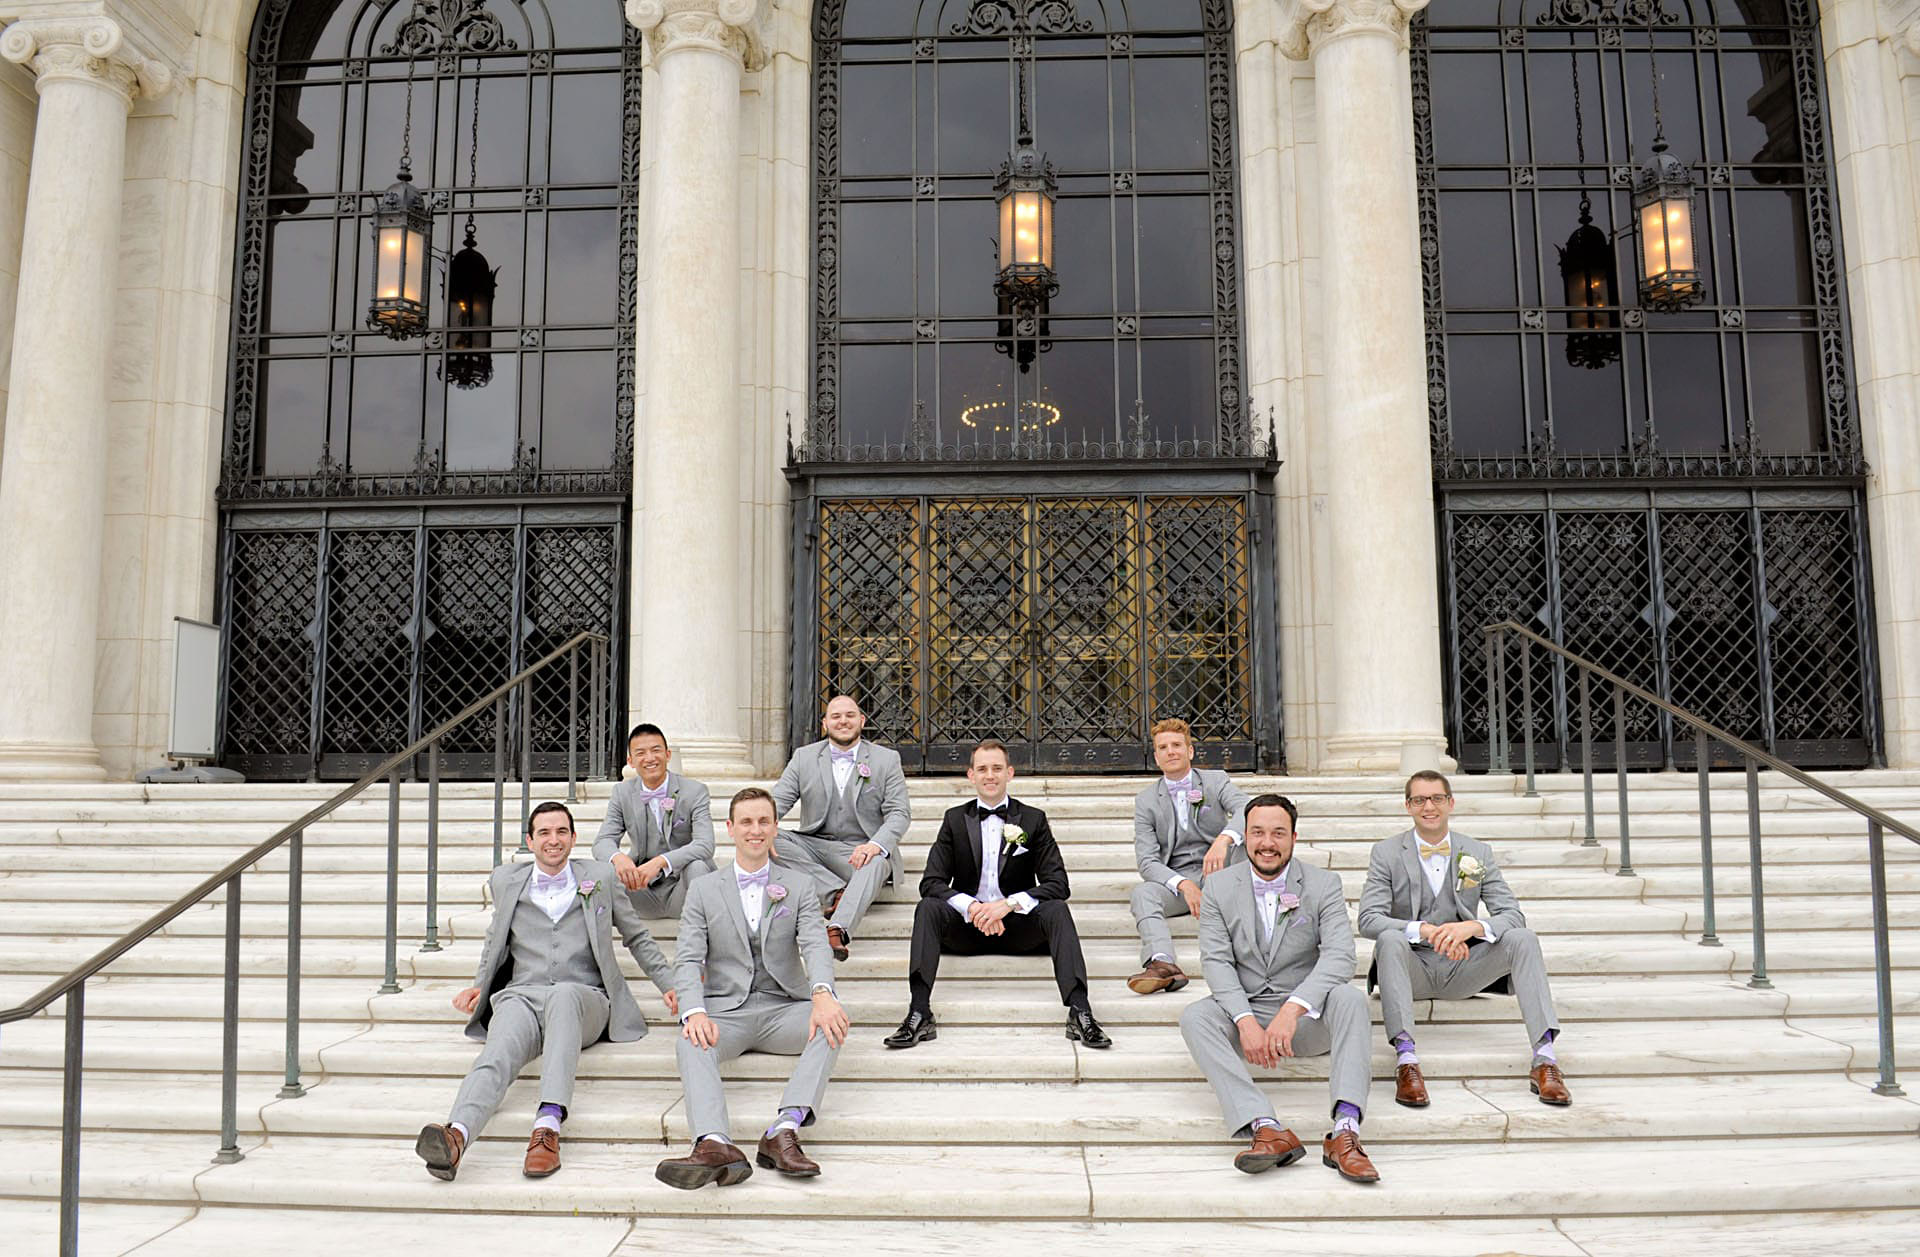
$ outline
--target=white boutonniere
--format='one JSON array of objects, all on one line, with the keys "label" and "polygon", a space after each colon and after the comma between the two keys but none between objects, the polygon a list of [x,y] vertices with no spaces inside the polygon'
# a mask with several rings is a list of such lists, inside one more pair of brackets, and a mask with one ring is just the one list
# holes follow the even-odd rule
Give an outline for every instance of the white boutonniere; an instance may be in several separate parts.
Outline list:
[{"label": "white boutonniere", "polygon": [[1456,858],[1456,872],[1461,888],[1472,888],[1478,886],[1485,876],[1485,869],[1481,862],[1474,857],[1463,853]]},{"label": "white boutonniere", "polygon": [[1003,826],[1001,833],[1002,840],[1006,847],[1011,848],[1010,854],[1018,854],[1026,849],[1027,833],[1019,826],[1009,824]]}]

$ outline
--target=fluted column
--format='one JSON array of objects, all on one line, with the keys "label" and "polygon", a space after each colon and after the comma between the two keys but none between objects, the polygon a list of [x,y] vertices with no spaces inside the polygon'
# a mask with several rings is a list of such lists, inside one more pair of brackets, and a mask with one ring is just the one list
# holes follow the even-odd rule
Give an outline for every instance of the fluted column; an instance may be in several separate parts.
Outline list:
[{"label": "fluted column", "polygon": [[1316,101],[1326,454],[1331,587],[1332,713],[1321,770],[1333,772],[1392,772],[1444,764],[1438,607],[1410,98],[1404,63],[1409,19],[1427,0],[1281,0],[1281,48],[1290,58],[1312,62]]},{"label": "fluted column", "polygon": [[127,115],[134,95],[164,92],[172,80],[168,67],[137,48],[120,25],[107,17],[80,16],[69,19],[23,19],[0,33],[0,55],[35,72],[38,106],[24,224],[3,453],[0,457],[0,720],[0,779],[100,779],[103,775],[92,732],[106,482],[107,384],[117,276]]},{"label": "fluted column", "polygon": [[759,58],[760,0],[627,0],[627,18],[646,33],[657,79],[647,98],[647,129],[655,139],[642,190],[649,208],[646,236],[648,303],[643,325],[644,401],[636,428],[634,669],[639,717],[664,727],[685,771],[712,776],[751,776],[742,663],[740,546],[742,417],[738,373],[740,334],[740,95],[743,70]]}]

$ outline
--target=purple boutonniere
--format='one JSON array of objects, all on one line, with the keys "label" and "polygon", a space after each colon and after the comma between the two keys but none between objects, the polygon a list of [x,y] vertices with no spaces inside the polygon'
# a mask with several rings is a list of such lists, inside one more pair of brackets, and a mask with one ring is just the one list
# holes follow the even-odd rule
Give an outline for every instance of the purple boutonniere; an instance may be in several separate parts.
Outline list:
[{"label": "purple boutonniere", "polygon": [[1203,793],[1201,789],[1197,788],[1190,788],[1186,793],[1187,800],[1192,804],[1200,804],[1203,800]]},{"label": "purple boutonniere", "polygon": [[787,889],[783,884],[769,882],[766,888],[766,894],[769,901],[778,904],[787,897]]},{"label": "purple boutonniere", "polygon": [[1299,908],[1301,902],[1298,895],[1288,892],[1284,892],[1278,896],[1278,905],[1283,916]]},{"label": "purple boutonniere", "polygon": [[589,902],[597,887],[597,881],[590,879],[579,881],[577,893],[582,902]]},{"label": "purple boutonniere", "polygon": [[673,811],[675,802],[673,798],[669,797],[662,800],[662,812],[669,813]]},{"label": "purple boutonniere", "polygon": [[872,770],[868,763],[862,762],[857,764],[857,771],[859,776],[863,779],[870,779],[872,775]]}]

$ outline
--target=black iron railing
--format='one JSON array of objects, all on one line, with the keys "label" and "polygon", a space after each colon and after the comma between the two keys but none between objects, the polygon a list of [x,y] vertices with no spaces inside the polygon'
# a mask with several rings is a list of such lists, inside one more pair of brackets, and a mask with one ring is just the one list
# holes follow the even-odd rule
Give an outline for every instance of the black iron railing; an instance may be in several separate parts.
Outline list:
[{"label": "black iron railing", "polygon": [[604,683],[610,666],[609,639],[603,634],[582,631],[211,875],[182,896],[23,1003],[0,1011],[0,1026],[34,1016],[65,998],[59,1253],[71,1257],[78,1253],[77,1222],[85,982],[212,894],[226,890],[220,1141],[214,1163],[241,1161],[237,1135],[238,1010],[242,875],[282,845],[288,848],[287,992],[284,1099],[304,1096],[299,1063],[302,849],[304,832],[384,777],[388,782],[384,979],[379,992],[397,993],[400,796],[402,780],[423,752],[427,758],[426,923],[421,951],[439,951],[437,924],[438,831],[441,742],[464,722],[492,708],[494,733],[493,852],[496,865],[504,855],[503,808],[509,761],[507,730],[510,711],[517,709],[520,730],[518,771],[523,816],[530,802],[533,766],[530,735],[535,677],[564,662],[567,669],[568,802],[576,801],[580,776],[581,656],[587,654],[587,775],[600,778],[608,775],[613,713]]},{"label": "black iron railing", "polygon": [[1630,697],[1669,714],[1677,728],[1691,728],[1698,776],[1703,914],[1701,946],[1722,946],[1716,930],[1709,772],[1716,761],[1745,765],[1753,955],[1749,988],[1772,988],[1767,972],[1759,770],[1764,766],[1852,811],[1865,822],[1870,874],[1879,1056],[1876,1095],[1904,1096],[1896,1080],[1885,846],[1885,834],[1889,831],[1920,845],[1920,832],[1783,760],[1602,667],[1571,652],[1510,619],[1484,628],[1489,677],[1490,772],[1513,772],[1505,660],[1509,638],[1517,639],[1520,657],[1522,767],[1528,797],[1535,797],[1534,692],[1531,680],[1533,651],[1536,646],[1565,660],[1577,673],[1577,708],[1585,810],[1584,846],[1598,846],[1595,822],[1592,681],[1610,684],[1620,848],[1618,876],[1633,876],[1629,816],[1626,700]]}]

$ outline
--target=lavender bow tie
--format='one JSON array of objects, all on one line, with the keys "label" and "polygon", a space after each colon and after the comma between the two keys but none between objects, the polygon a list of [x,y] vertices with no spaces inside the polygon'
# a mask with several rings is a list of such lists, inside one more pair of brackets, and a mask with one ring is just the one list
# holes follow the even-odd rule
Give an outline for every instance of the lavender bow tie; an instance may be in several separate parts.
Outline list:
[{"label": "lavender bow tie", "polygon": [[567,886],[569,878],[565,872],[557,875],[549,875],[542,873],[536,873],[536,890],[558,890],[563,889]]},{"label": "lavender bow tie", "polygon": [[763,866],[759,871],[750,873],[737,871],[737,884],[743,889],[750,886],[759,886],[763,888],[768,884],[770,868]]},{"label": "lavender bow tie", "polygon": [[668,783],[663,780],[660,787],[653,789],[647,789],[643,785],[639,792],[639,797],[644,800],[657,801],[665,799],[668,795],[669,790]]},{"label": "lavender bow tie", "polygon": [[1273,897],[1283,894],[1285,890],[1285,876],[1271,881],[1267,881],[1256,876],[1252,880],[1255,895]]},{"label": "lavender bow tie", "polygon": [[836,749],[830,749],[830,759],[834,762],[853,762],[857,752],[854,748],[843,751]]}]

